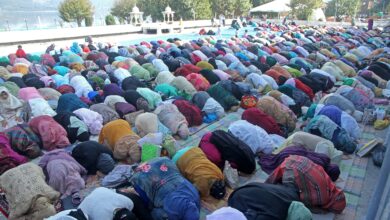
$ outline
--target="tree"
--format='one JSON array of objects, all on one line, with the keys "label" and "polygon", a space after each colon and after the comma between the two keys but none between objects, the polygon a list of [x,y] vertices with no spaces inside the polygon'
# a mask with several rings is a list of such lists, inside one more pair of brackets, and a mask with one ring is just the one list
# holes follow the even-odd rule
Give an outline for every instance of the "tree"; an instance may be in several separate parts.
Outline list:
[{"label": "tree", "polygon": [[168,0],[138,0],[139,8],[143,11],[146,16],[149,15],[155,20],[163,20],[163,18],[162,11],[169,5],[170,1]]},{"label": "tree", "polygon": [[296,16],[299,20],[307,20],[310,15],[312,14],[313,10],[321,7],[323,2],[321,1],[323,0],[291,0],[290,5],[290,6],[292,10],[292,14]]},{"label": "tree", "polygon": [[92,17],[94,12],[94,9],[90,0],[64,0],[59,6],[58,10],[59,10],[60,17],[63,21],[68,22],[77,22],[77,24],[80,28],[82,21],[88,17]]},{"label": "tree", "polygon": [[[325,12],[327,16],[334,16],[336,13],[336,20],[340,21],[342,17],[343,16],[347,16],[353,19],[356,15],[361,4],[361,0],[332,0],[332,1],[328,3],[328,6]],[[337,2],[337,13],[334,12],[336,12],[336,8],[335,6]]]},{"label": "tree", "polygon": [[105,21],[106,25],[115,25],[116,23],[114,16],[110,15],[108,15],[105,17]]},{"label": "tree", "polygon": [[252,4],[250,0],[235,0],[234,5],[234,9],[233,14],[236,16],[247,15],[249,11],[252,7]]},{"label": "tree", "polygon": [[136,4],[136,0],[116,0],[111,10],[111,14],[116,17],[121,21],[127,21],[127,23],[130,23],[129,16],[132,11],[132,9]]},{"label": "tree", "polygon": [[268,3],[272,1],[273,0],[251,0],[251,2],[253,6],[254,7],[255,7]]},{"label": "tree", "polygon": [[211,11],[210,2],[209,0],[175,0],[173,4],[172,0],[170,5],[175,12],[175,16],[183,18],[184,20],[188,20],[193,19],[193,12],[195,12],[195,15],[196,19],[210,19],[212,15]]},{"label": "tree", "polygon": [[85,26],[88,27],[92,26],[93,25],[94,19],[93,17],[86,17],[85,20]]},{"label": "tree", "polygon": [[210,0],[211,2],[211,6],[214,14],[218,15],[222,14],[226,16],[239,16],[247,14],[252,6],[252,4],[251,0]]}]

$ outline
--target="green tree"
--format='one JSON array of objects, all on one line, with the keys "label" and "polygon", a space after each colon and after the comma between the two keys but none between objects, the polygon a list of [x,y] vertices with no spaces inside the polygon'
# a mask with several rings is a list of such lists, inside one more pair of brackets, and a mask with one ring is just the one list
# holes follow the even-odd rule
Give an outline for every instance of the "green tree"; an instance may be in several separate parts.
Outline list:
[{"label": "green tree", "polygon": [[291,0],[290,5],[290,6],[292,10],[292,14],[296,16],[299,20],[307,20],[310,15],[312,14],[313,10],[321,7],[323,3],[322,0]]},{"label": "green tree", "polygon": [[135,6],[137,1],[135,0],[116,0],[111,10],[111,14],[116,17],[121,21],[127,21],[128,23],[130,22],[129,17],[131,11],[132,13],[132,8]]},{"label": "green tree", "polygon": [[145,16],[151,15],[154,21],[155,20],[163,20],[163,18],[162,11],[169,5],[170,1],[168,0],[138,0],[138,2],[140,10],[143,11]]},{"label": "green tree", "polygon": [[90,17],[86,17],[85,20],[85,26],[88,27],[93,26],[93,24],[94,20],[92,16]]},{"label": "green tree", "polygon": [[82,23],[82,21],[88,17],[92,17],[94,12],[94,9],[90,0],[64,0],[64,1],[60,3],[58,10],[59,10],[60,17],[63,21],[68,22],[77,22],[78,26],[80,27]]},{"label": "green tree", "polygon": [[177,18],[181,17],[185,20],[192,20],[193,18],[193,12],[195,12],[195,15],[196,19],[210,19],[212,15],[211,11],[210,2],[209,0],[171,0],[170,7],[175,11],[175,15]]},{"label": "green tree", "polygon": [[116,23],[114,16],[110,15],[108,15],[105,17],[105,21],[106,25],[115,25]]},{"label": "green tree", "polygon": [[218,15],[222,14],[226,16],[237,16],[246,15],[249,11],[252,6],[252,4],[251,0],[210,0],[211,2],[211,6],[214,14]]},{"label": "green tree", "polygon": [[234,3],[234,8],[233,12],[235,16],[247,15],[249,11],[252,7],[252,2],[249,0],[235,0]]},{"label": "green tree", "polygon": [[256,7],[270,2],[274,0],[251,0],[251,2],[254,8],[255,7]]},{"label": "green tree", "polygon": [[[326,16],[335,16],[336,13],[336,20],[340,21],[342,17],[343,16],[347,16],[351,18],[351,19],[355,17],[359,9],[361,4],[361,0],[333,0],[328,3],[328,4],[327,8],[325,12]],[[336,12],[336,8],[335,6],[337,2],[337,15]]]}]

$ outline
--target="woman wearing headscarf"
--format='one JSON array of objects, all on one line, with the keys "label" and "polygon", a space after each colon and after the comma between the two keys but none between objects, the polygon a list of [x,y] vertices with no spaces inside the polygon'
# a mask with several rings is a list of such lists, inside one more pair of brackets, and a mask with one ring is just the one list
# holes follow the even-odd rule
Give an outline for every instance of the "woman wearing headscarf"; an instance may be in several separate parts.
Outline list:
[{"label": "woman wearing headscarf", "polygon": [[239,101],[229,92],[225,89],[224,89],[222,85],[218,84],[216,84],[212,86],[207,90],[207,93],[217,101],[223,107],[225,111],[234,110],[239,106]]},{"label": "woman wearing headscarf", "polygon": [[113,152],[114,158],[118,160],[125,161],[130,164],[137,163],[141,160],[141,151],[140,147],[137,142],[141,138],[132,131],[130,126],[128,122],[122,119],[118,119],[110,122],[103,126],[100,133],[99,138],[99,143],[108,146]]},{"label": "woman wearing headscarf", "polygon": [[24,87],[26,88],[21,88],[18,93],[18,98],[22,99],[22,100],[27,102],[28,101],[32,99],[39,98],[43,98],[40,94],[38,90],[36,88],[32,87]]},{"label": "woman wearing headscarf", "polygon": [[133,201],[129,198],[125,196],[115,192],[115,190],[109,189],[102,187],[98,187],[93,191],[83,200],[78,208],[88,217],[86,219],[94,220],[97,219],[114,219],[112,220],[121,219],[127,220],[130,219],[136,219],[135,215],[132,212],[134,205]]},{"label": "woman wearing headscarf", "polygon": [[35,133],[40,136],[43,144],[43,148],[48,151],[58,148],[63,148],[69,145],[70,145],[69,139],[68,139],[66,130],[60,125],[51,117],[46,115],[42,115],[44,116],[39,116],[34,118],[30,120],[29,125],[34,133]]},{"label": "woman wearing headscarf", "polygon": [[372,100],[363,92],[362,91],[352,87],[345,85],[343,85],[337,89],[336,94],[338,94],[344,97],[352,102],[357,110],[363,112],[367,108],[374,108]]},{"label": "woman wearing headscarf", "polygon": [[73,42],[71,48],[70,46],[70,51],[76,54],[80,55],[82,53],[82,49],[81,48],[77,42]]},{"label": "woman wearing headscarf", "polygon": [[244,120],[239,120],[234,122],[228,127],[228,131],[236,137],[245,143],[250,147],[252,151],[255,155],[261,152],[268,154],[272,153],[276,146],[273,142],[271,138],[265,130],[258,126],[252,124]]},{"label": "woman wearing headscarf", "polygon": [[85,177],[87,173],[86,169],[79,164],[70,154],[62,149],[58,149],[50,152],[45,153],[39,162],[39,165],[42,169],[46,176],[49,185],[55,190],[61,193],[61,198],[65,198],[72,195],[73,200],[78,198],[74,194],[85,188],[85,182],[83,176]]},{"label": "woman wearing headscarf", "polygon": [[83,142],[84,141],[88,141],[90,137],[90,133],[89,133],[87,125],[74,114],[74,113],[68,112],[61,112],[52,118],[58,123],[66,130],[70,143],[74,143],[77,141]]},{"label": "woman wearing headscarf", "polygon": [[79,109],[74,111],[73,113],[79,117],[87,126],[89,130],[89,131],[92,135],[96,135],[99,134],[103,126],[103,117],[98,113],[93,111],[86,108],[81,108]]},{"label": "woman wearing headscarf", "polygon": [[24,123],[23,122],[23,118],[22,120],[24,106],[23,102],[9,92],[7,88],[3,86],[0,86],[0,132],[1,132],[18,124]]},{"label": "woman wearing headscarf", "polygon": [[174,162],[167,158],[163,157],[159,157],[148,161],[140,165],[136,168],[135,173],[130,180],[134,186],[135,190],[148,205],[151,209],[152,217],[157,220],[163,219],[182,220],[199,220],[200,200],[198,192],[194,186],[189,181],[182,177]]},{"label": "woman wearing headscarf", "polygon": [[198,190],[200,194],[201,198],[207,198],[209,195],[217,199],[221,199],[226,195],[226,190],[224,181],[224,177],[221,170],[213,163],[209,160],[200,148],[196,147],[192,147],[190,148],[185,148],[177,152],[173,158],[181,174],[193,184]]},{"label": "woman wearing headscarf", "polygon": [[279,126],[276,122],[274,118],[266,114],[262,111],[260,109],[254,108],[250,108],[245,110],[242,114],[242,119],[247,121],[254,125],[256,125],[262,128],[269,134],[276,134],[282,136],[283,134]]},{"label": "woman wearing headscarf", "polygon": [[345,129],[339,126],[334,122],[326,116],[322,115],[318,115],[311,119],[309,123],[305,128],[304,131],[317,135],[332,141],[337,149],[347,153],[353,153],[357,146],[353,139],[349,135]]},{"label": "woman wearing headscarf", "polygon": [[331,93],[322,98],[319,102],[319,104],[329,105],[333,105],[336,106],[347,113],[352,115],[359,121],[357,117],[357,116],[361,114],[362,117],[363,113],[364,112],[357,111],[353,103],[349,100],[339,94]]},{"label": "woman wearing headscarf", "polygon": [[[352,116],[338,108],[337,106],[331,105],[325,105],[327,106],[322,106],[318,111],[318,115],[325,115],[339,126],[345,129],[353,140],[356,141],[360,138],[361,132],[359,125],[356,120]],[[318,104],[319,107],[322,104]]]},{"label": "woman wearing headscarf", "polygon": [[294,113],[289,109],[278,101],[272,97],[268,96],[266,96],[259,99],[256,108],[262,110],[265,114],[269,115],[274,118],[281,128],[286,130],[288,132],[292,132],[295,128],[297,120],[297,119]]},{"label": "woman wearing headscarf", "polygon": [[336,213],[341,213],[346,206],[346,199],[342,190],[338,189],[334,183],[331,180],[322,167],[314,163],[309,159],[305,157],[295,155],[291,155],[284,160],[284,162],[273,171],[266,181],[266,183],[288,185],[294,184],[298,191],[300,200],[305,205],[314,210],[319,209]]},{"label": "woman wearing headscarf", "polygon": [[270,87],[272,86],[268,84],[268,81],[267,81],[258,74],[254,73],[251,73],[246,77],[245,82],[251,85],[251,87],[255,89],[259,92],[263,94],[267,93],[268,92],[273,88]]},{"label": "woman wearing headscarf", "polygon": [[310,151],[305,148],[298,146],[290,146],[285,148],[277,154],[273,155],[272,154],[264,155],[260,155],[259,160],[259,164],[264,172],[269,174],[277,168],[285,159],[291,155],[297,155],[309,158],[313,162],[318,165],[322,167],[332,180],[332,181],[336,181],[340,175],[340,171],[339,167],[335,164],[331,164],[330,158],[324,154]]},{"label": "woman wearing headscarf", "polygon": [[208,115],[212,114],[216,114],[218,118],[222,118],[225,114],[225,111],[223,107],[213,98],[206,92],[205,91],[201,91],[196,93],[195,93],[193,97],[192,98],[192,102],[201,109],[201,111],[207,114]]},{"label": "woman wearing headscarf", "polygon": [[13,168],[19,166],[19,165],[27,162],[27,158],[21,155],[20,155],[11,148],[9,139],[8,139],[6,135],[2,133],[0,133],[0,145],[1,149],[0,156],[0,175],[7,171],[8,170]]},{"label": "woman wearing headscarf", "polygon": [[124,94],[124,99],[129,103],[136,107],[138,111],[141,110],[148,112],[149,110],[149,104],[147,100],[140,95],[137,91],[133,90],[126,90]]},{"label": "woman wearing headscarf", "polygon": [[115,95],[123,96],[121,95],[123,95],[123,91],[117,84],[113,83],[109,84],[108,84],[104,86],[103,90],[104,96]]},{"label": "woman wearing headscarf", "polygon": [[41,140],[40,139],[31,129],[27,124],[23,123],[10,128],[4,131],[8,138],[12,148],[14,150],[19,154],[23,155],[31,159],[38,157],[42,154],[42,152],[40,148],[41,144]]},{"label": "woman wearing headscarf", "polygon": [[311,105],[311,101],[308,95],[302,91],[288,84],[284,84],[284,85],[279,86],[278,91],[279,91],[293,99],[295,103],[295,105],[289,105],[289,107],[298,117],[302,115],[301,107],[304,106],[309,106]]},{"label": "woman wearing headscarf", "polygon": [[[264,219],[287,220],[299,219],[301,220],[312,219],[312,213],[300,202],[299,193],[297,189],[292,185],[278,185],[262,183],[249,183],[234,190],[230,195],[228,201],[228,205],[242,212],[248,220]],[[293,218],[299,213],[301,218]]]},{"label": "woman wearing headscarf", "polygon": [[169,128],[172,133],[172,134],[176,134],[180,136],[180,138],[185,139],[189,136],[188,122],[187,121],[185,117],[186,116],[183,116],[175,105],[170,103],[165,103],[160,105],[159,105],[154,112],[158,117],[160,122],[168,128]]},{"label": "woman wearing headscarf", "polygon": [[198,91],[203,91],[207,90],[210,86],[209,80],[208,82],[207,79],[200,74],[196,73],[192,73],[188,75],[187,74],[186,78],[195,88]]},{"label": "woman wearing headscarf", "polygon": [[9,205],[9,219],[23,219],[40,220],[53,215],[56,214],[55,203],[58,201],[60,194],[47,185],[45,181],[45,176],[42,170],[39,166],[32,163],[26,163],[9,170],[0,176],[0,187],[3,189],[7,196],[7,201]]},{"label": "woman wearing headscarf", "polygon": [[90,110],[98,113],[102,116],[103,120],[103,125],[107,124],[109,122],[120,118],[118,113],[116,111],[105,104],[103,103],[98,103],[100,104],[95,104],[90,107]]},{"label": "woman wearing headscarf", "polygon": [[[145,83],[140,81],[137,77],[133,76],[131,76],[126,78],[122,81],[122,85],[121,85],[123,90],[122,93],[123,95],[123,91],[131,90],[135,90],[140,87],[146,87]],[[117,95],[119,95],[118,93]]]},{"label": "woman wearing headscarf", "polygon": [[156,108],[162,101],[161,97],[159,94],[148,88],[137,88],[137,90],[136,90],[143,98],[147,100],[149,105],[149,109],[152,110]]},{"label": "woman wearing headscarf", "polygon": [[81,75],[75,75],[77,76],[73,76],[70,80],[70,84],[75,90],[75,94],[79,97],[84,97],[88,98],[89,93],[93,91],[93,89],[91,85],[90,85],[85,77]]},{"label": "woman wearing headscarf", "polygon": [[186,100],[176,100],[172,102],[185,117],[189,127],[202,125],[201,124],[203,123],[202,118],[202,114],[200,109],[195,105]]},{"label": "woman wearing headscarf", "polygon": [[171,85],[177,88],[179,95],[188,100],[191,99],[191,98],[197,91],[194,87],[185,77],[181,76],[177,76],[171,81],[170,85]]},{"label": "woman wearing headscarf", "polygon": [[254,172],[256,167],[254,156],[255,157],[253,152],[249,146],[244,142],[237,138],[233,134],[221,130],[213,131],[209,142],[215,145],[222,156],[223,159],[228,161],[232,167],[243,173],[250,174]]},{"label": "woman wearing headscarf", "polygon": [[88,108],[88,105],[83,102],[78,96],[72,93],[68,93],[70,94],[63,94],[59,99],[57,109],[56,108],[57,113],[66,112],[72,112],[78,109],[83,108]]}]

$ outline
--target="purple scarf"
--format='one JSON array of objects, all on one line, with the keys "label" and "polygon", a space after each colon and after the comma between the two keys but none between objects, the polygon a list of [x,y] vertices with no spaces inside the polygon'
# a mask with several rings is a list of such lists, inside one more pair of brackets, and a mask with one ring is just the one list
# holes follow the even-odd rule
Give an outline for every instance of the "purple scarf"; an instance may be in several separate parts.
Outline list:
[{"label": "purple scarf", "polygon": [[319,153],[308,151],[306,148],[298,146],[289,146],[281,151],[279,154],[275,155],[270,154],[266,155],[259,156],[259,164],[264,172],[268,174],[272,173],[285,159],[291,155],[295,155],[307,157],[309,159],[313,162],[323,167],[325,171],[333,181],[337,180],[340,174],[340,170],[338,166],[334,164],[330,164],[330,159],[327,155]]}]

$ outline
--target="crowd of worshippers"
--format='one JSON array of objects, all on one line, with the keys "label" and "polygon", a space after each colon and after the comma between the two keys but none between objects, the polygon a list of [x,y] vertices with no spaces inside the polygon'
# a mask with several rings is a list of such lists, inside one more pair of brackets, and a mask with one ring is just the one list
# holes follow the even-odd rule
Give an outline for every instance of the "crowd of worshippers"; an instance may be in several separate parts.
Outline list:
[{"label": "crowd of worshippers", "polygon": [[[54,44],[42,55],[27,54],[20,45],[17,52],[0,58],[0,187],[3,193],[1,204],[7,204],[8,209],[1,209],[1,213],[10,219],[51,220],[167,219],[172,220],[199,220],[202,210],[201,201],[227,200],[226,206],[207,215],[205,219],[214,220],[269,219],[310,220],[313,213],[342,213],[346,206],[346,194],[334,184],[339,178],[342,155],[355,153],[361,133],[359,126],[367,109],[373,109],[376,103],[388,104],[390,84],[390,33],[354,28],[260,25],[256,36],[218,40],[211,36],[189,41],[173,39],[144,42],[136,45],[120,46],[94,42],[89,37],[87,45],[80,46],[76,41],[72,46],[53,53]],[[231,123],[226,130],[217,130],[204,134],[197,146],[180,146],[179,142],[191,137],[190,128],[216,122],[233,111],[240,111],[241,119]],[[258,171],[257,167],[269,175],[265,183],[255,182],[243,185],[225,174],[249,176]],[[99,186],[86,187],[90,176],[99,176]],[[297,123],[301,117],[304,123]]]}]

